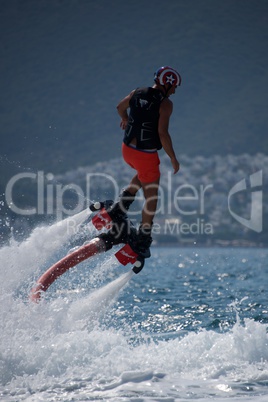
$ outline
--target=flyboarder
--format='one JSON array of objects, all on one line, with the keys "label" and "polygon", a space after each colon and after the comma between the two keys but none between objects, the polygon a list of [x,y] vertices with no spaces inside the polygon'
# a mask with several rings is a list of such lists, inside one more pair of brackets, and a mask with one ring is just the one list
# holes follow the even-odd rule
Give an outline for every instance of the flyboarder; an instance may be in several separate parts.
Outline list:
[{"label": "flyboarder", "polygon": [[151,233],[155,214],[157,206],[160,175],[158,150],[163,149],[169,157],[175,174],[179,171],[180,166],[173,148],[172,140],[169,131],[169,122],[173,109],[173,104],[169,97],[175,93],[177,87],[181,85],[181,76],[176,70],[168,66],[165,66],[158,69],[154,75],[154,85],[150,87],[139,88],[132,91],[118,103],[117,108],[118,113],[121,118],[120,126],[124,131],[124,135],[122,147],[122,154],[126,163],[136,170],[136,173],[125,190],[123,190],[118,202],[111,207],[111,213],[121,210],[127,212],[136,195],[137,191],[142,188],[145,199],[145,203],[142,212],[142,221],[139,228],[137,238],[134,247],[136,252],[146,258],[150,257],[150,248],[152,241]]}]

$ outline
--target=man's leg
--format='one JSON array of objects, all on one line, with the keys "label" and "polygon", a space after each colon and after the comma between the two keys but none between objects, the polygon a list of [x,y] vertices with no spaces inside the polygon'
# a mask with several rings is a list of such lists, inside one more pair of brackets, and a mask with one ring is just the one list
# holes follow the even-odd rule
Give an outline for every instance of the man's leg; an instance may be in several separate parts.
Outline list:
[{"label": "man's leg", "polygon": [[141,183],[144,194],[145,200],[145,202],[142,213],[142,228],[149,230],[151,229],[157,206],[158,198],[159,178],[157,181],[150,183]]},{"label": "man's leg", "polygon": [[125,190],[129,192],[131,195],[135,196],[136,194],[142,186],[142,185],[139,179],[137,173],[132,179],[128,186]]},{"label": "man's leg", "polygon": [[132,178],[132,179],[127,188],[123,190],[122,194],[120,195],[118,204],[121,210],[125,212],[127,212],[130,206],[133,202],[135,198],[136,194],[140,189],[142,186],[137,174]]},{"label": "man's leg", "polygon": [[118,201],[114,203],[108,211],[108,212],[110,216],[113,220],[117,219],[121,216],[122,218],[122,213],[126,214],[130,206],[134,201],[136,194],[138,191],[142,186],[137,174],[132,178],[132,179],[127,188],[123,190],[119,197]]},{"label": "man's leg", "polygon": [[151,229],[157,206],[158,198],[159,178],[157,181],[150,183],[142,183],[138,178],[137,173],[132,179],[128,187],[124,190],[129,193],[134,197],[139,189],[142,187],[145,199],[145,203],[142,212],[142,227],[146,228]]},{"label": "man's leg", "polygon": [[142,182],[141,185],[144,193],[145,201],[144,206],[142,212],[142,221],[138,231],[138,235],[133,244],[130,244],[134,251],[144,258],[149,258],[151,254],[150,253],[150,248],[152,241],[151,233],[152,229],[153,221],[155,214],[157,206],[158,197],[159,179],[152,183],[146,183]]}]

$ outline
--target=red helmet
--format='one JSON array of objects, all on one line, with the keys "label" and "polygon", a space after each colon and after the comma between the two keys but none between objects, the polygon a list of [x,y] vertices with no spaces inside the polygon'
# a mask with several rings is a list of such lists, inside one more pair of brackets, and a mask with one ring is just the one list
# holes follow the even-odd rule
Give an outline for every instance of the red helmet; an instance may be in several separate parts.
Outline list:
[{"label": "red helmet", "polygon": [[179,73],[175,70],[169,66],[165,66],[160,68],[155,72],[154,76],[154,80],[156,84],[164,85],[169,84],[176,87],[181,85],[181,77]]}]

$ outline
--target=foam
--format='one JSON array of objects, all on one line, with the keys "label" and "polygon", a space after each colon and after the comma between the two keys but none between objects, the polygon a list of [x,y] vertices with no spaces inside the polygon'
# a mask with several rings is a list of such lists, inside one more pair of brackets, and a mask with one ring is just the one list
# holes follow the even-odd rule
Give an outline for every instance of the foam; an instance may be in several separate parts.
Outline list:
[{"label": "foam", "polygon": [[[51,393],[60,400],[91,398],[117,401],[119,397],[127,400],[131,397],[141,400],[175,400],[179,398],[205,400],[214,395],[219,401],[230,397],[234,400],[243,394],[243,401],[247,401],[247,394],[254,397],[254,401],[263,402],[263,385],[268,383],[268,336],[265,324],[246,318],[242,323],[238,317],[236,324],[226,332],[217,332],[205,329],[198,332],[178,332],[176,337],[166,340],[149,333],[145,334],[122,321],[118,328],[107,324],[114,314],[118,314],[116,300],[133,278],[133,271],[117,275],[116,279],[112,278],[109,283],[95,290],[66,294],[59,294],[57,298],[47,298],[37,305],[15,297],[15,290],[27,276],[35,271],[38,261],[45,260],[68,239],[65,222],[63,226],[57,226],[37,228],[28,240],[20,244],[14,243],[0,250],[2,264],[0,274],[0,279],[3,284],[1,293],[0,314],[1,337],[0,352],[0,394],[6,400],[51,400]],[[103,277],[115,263],[112,256],[102,255],[96,270],[101,272]],[[99,284],[100,278],[93,271],[92,277]],[[86,217],[83,213],[79,218],[75,218],[77,224]],[[41,247],[46,242],[46,248]]]}]

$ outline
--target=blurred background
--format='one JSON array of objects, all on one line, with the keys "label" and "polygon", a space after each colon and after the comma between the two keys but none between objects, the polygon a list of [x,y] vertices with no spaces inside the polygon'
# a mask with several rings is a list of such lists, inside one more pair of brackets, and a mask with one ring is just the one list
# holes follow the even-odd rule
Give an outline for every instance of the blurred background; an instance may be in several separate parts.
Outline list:
[{"label": "blurred background", "polygon": [[[221,215],[227,208],[228,192],[238,181],[260,169],[263,173],[263,184],[266,183],[268,141],[267,137],[268,119],[267,109],[268,103],[268,4],[266,0],[202,0],[171,0],[167,2],[156,0],[128,2],[121,0],[63,0],[0,0],[0,154],[1,234],[3,242],[17,224],[17,228],[12,234],[25,235],[34,224],[44,220],[44,216],[16,216],[7,204],[5,194],[7,184],[14,175],[25,172],[52,174],[56,183],[68,185],[70,177],[66,172],[72,172],[72,182],[83,186],[80,172],[108,171],[122,184],[131,177],[132,171],[122,178],[121,144],[122,134],[116,109],[118,101],[136,87],[152,85],[154,72],[161,66],[170,65],[179,71],[182,77],[182,84],[173,98],[174,109],[170,124],[170,131],[178,157],[183,162],[178,185],[185,183],[212,184],[210,203],[208,222],[218,222],[217,242],[242,239],[258,245],[266,243],[265,224],[261,234],[240,226],[230,215]],[[14,197],[21,206],[34,205],[36,201],[36,184],[21,180],[14,190]],[[236,201],[238,213],[249,218],[251,194],[241,194]],[[66,192],[66,204],[71,205],[77,199]],[[263,215],[267,210],[267,199],[264,193]],[[99,185],[100,196],[108,192]],[[203,238],[204,243],[211,243],[211,238]]]}]

